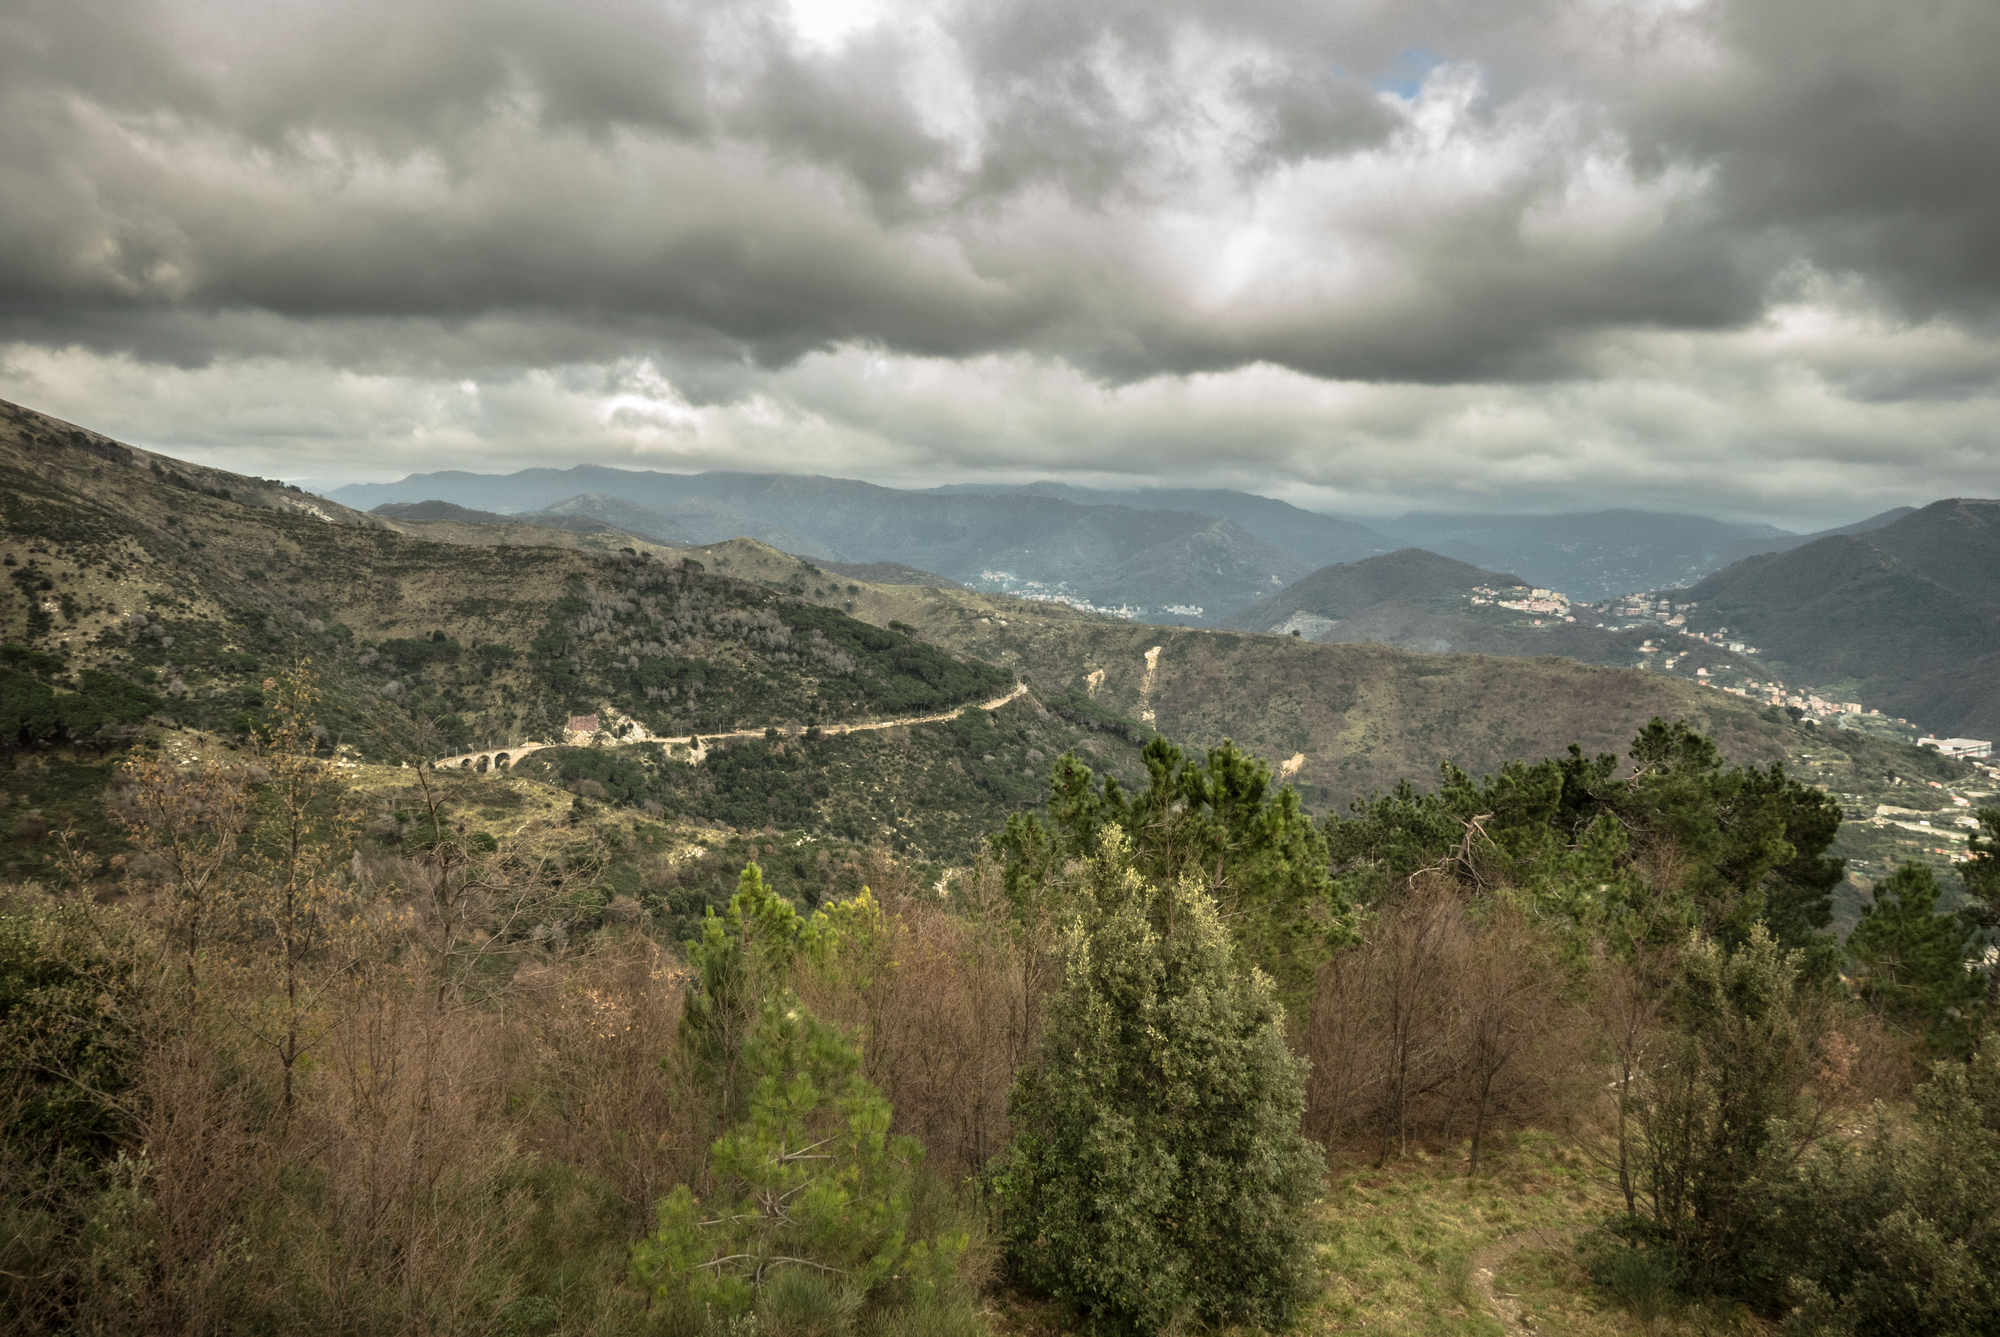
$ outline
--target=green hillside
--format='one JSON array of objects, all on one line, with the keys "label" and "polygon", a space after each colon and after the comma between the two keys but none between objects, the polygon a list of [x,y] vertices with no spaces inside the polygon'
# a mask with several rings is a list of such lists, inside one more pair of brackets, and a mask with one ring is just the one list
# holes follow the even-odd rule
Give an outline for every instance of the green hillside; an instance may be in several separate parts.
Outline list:
[{"label": "green hillside", "polygon": [[[1232,739],[1293,782],[1311,811],[1333,811],[1449,762],[1477,775],[1579,744],[1588,752],[1619,751],[1648,718],[1685,718],[1714,736],[1733,762],[1805,765],[1860,811],[1896,799],[1881,765],[1848,783],[1826,746],[1779,714],[1663,674],[1589,665],[1562,656],[1423,655],[1375,643],[1315,644],[1299,638],[1155,627],[969,590],[859,581],[745,539],[694,550],[478,517],[369,517],[264,483],[155,457],[18,409],[0,431],[10,574],[0,640],[21,647],[1,669],[13,748],[80,742],[59,761],[44,751],[53,806],[23,792],[24,807],[87,814],[108,757],[141,728],[200,729],[228,741],[256,725],[269,672],[312,657],[328,695],[320,720],[331,741],[361,760],[417,758],[561,739],[570,716],[600,714],[605,729],[669,737],[778,729],[784,740],[739,739],[699,767],[647,748],[543,756],[534,770],[566,788],[591,782],[622,801],[737,828],[799,827],[953,860],[1013,811],[1038,804],[1045,759],[1076,746],[1098,767],[1131,775],[1137,746],[1154,729],[1196,748]],[[919,724],[886,736],[808,737],[815,726],[944,714],[1003,694],[1018,675],[1033,691],[963,738],[970,724]]]},{"label": "green hillside", "polygon": [[1787,552],[1740,561],[1692,586],[1683,596],[1698,603],[1689,625],[1706,631],[1723,626],[1752,644],[1794,681],[1829,683],[1851,678],[1870,704],[1944,735],[1990,738],[2000,735],[2000,701],[1992,687],[2000,678],[2000,502],[1954,499],[1933,504],[1882,527],[1858,535],[1833,535]]},{"label": "green hillside", "polygon": [[[859,617],[909,626],[940,645],[1016,669],[1046,702],[1065,700],[1135,720],[1152,711],[1151,726],[1184,744],[1207,747],[1229,738],[1277,768],[1298,757],[1292,780],[1310,810],[1331,813],[1407,778],[1428,786],[1445,760],[1473,774],[1496,772],[1510,760],[1560,755],[1572,741],[1589,753],[1622,753],[1637,730],[1654,716],[1689,719],[1738,764],[1785,762],[1794,775],[1839,796],[1850,814],[1835,853],[1856,858],[1862,876],[1878,877],[1899,857],[1948,867],[1954,843],[1893,825],[1868,826],[1876,806],[1946,808],[1952,791],[1976,796],[1991,790],[1970,765],[1892,741],[1796,723],[1784,712],[1698,685],[1690,675],[1702,660],[1691,655],[1681,674],[1586,664],[1552,650],[1532,658],[1474,654],[1420,654],[1372,643],[1316,644],[1292,637],[1144,626],[1076,612],[1060,606],[917,585],[850,584],[840,592]],[[696,549],[699,560],[772,586],[826,591],[819,568],[750,540]],[[1552,647],[1567,637],[1613,638],[1604,632],[1570,626],[1550,637]],[[1635,633],[1620,633],[1628,662],[1643,660]],[[1160,646],[1148,692],[1145,654]]]},{"label": "green hillside", "polygon": [[[6,797],[22,836],[0,853],[17,875],[43,870],[53,846],[39,834],[73,820],[95,840],[117,844],[102,810],[111,761],[134,740],[172,747],[236,743],[261,725],[268,676],[309,658],[325,692],[317,718],[329,744],[356,761],[415,761],[472,748],[560,741],[571,716],[601,714],[607,730],[668,736],[772,729],[802,736],[816,726],[944,715],[1011,690],[1012,672],[848,614],[834,601],[720,573],[636,543],[604,552],[602,535],[498,525],[507,541],[437,542],[258,481],[163,460],[17,409],[0,422],[0,491],[6,510],[0,557],[12,577],[0,598],[0,745],[15,757]],[[871,735],[796,742],[786,762],[765,760],[761,742],[718,749],[701,769],[672,761],[620,797],[717,826],[807,827],[936,857],[965,858],[980,835],[1041,794],[1024,770],[1092,736],[1029,702],[995,725],[982,716]],[[612,778],[550,756],[534,770],[564,787]],[[410,522],[466,536],[489,526],[449,519]],[[645,763],[637,750],[615,752],[621,766]]]}]

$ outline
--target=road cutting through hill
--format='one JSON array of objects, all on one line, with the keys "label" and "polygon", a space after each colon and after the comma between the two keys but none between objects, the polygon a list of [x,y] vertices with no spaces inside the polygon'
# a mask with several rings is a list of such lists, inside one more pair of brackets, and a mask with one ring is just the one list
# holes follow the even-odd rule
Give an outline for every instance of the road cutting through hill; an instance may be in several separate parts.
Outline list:
[{"label": "road cutting through hill", "polygon": [[[598,736],[603,731],[582,737],[580,742],[528,742],[479,750],[437,759],[431,763],[432,769],[481,771],[511,766],[525,756],[550,747],[579,746],[626,746],[645,743],[688,747],[688,754],[680,759],[692,765],[705,760],[711,743],[733,739],[753,739],[766,737],[766,727],[669,737],[652,735],[635,721],[630,721],[625,736],[605,739]],[[940,713],[847,724],[823,724],[818,726],[824,735],[840,735],[952,720],[969,706],[962,706]],[[978,705],[979,710],[996,710],[1025,695],[1027,684],[1017,684],[1009,693]]]}]

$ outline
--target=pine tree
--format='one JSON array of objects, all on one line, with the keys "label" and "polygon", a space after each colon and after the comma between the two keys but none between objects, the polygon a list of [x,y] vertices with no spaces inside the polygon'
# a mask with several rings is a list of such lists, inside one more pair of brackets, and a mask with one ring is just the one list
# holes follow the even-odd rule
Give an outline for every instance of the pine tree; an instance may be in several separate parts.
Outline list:
[{"label": "pine tree", "polygon": [[858,1049],[783,990],[766,1000],[744,1050],[744,1069],[752,1082],[746,1119],[714,1143],[711,1165],[721,1188],[703,1203],[683,1184],[658,1204],[658,1229],[633,1247],[632,1272],[639,1285],[661,1298],[690,1298],[730,1314],[748,1310],[762,1289],[788,1271],[825,1277],[857,1303],[894,1276],[906,1279],[915,1299],[925,1299],[949,1280],[967,1242],[962,1235],[933,1241],[910,1239],[911,1182],[923,1150],[914,1138],[890,1135],[890,1102],[861,1074]]},{"label": "pine tree", "polygon": [[1637,1177],[1658,1239],[1671,1248],[1697,1292],[1731,1289],[1754,1281],[1768,1267],[1766,1226],[1771,1188],[1828,1127],[1823,1113],[1809,1095],[1812,1079],[1821,1066],[1827,999],[1819,990],[1800,987],[1801,953],[1784,951],[1761,925],[1753,925],[1744,944],[1732,951],[1712,940],[1693,937],[1683,949],[1667,1002],[1675,1023],[1653,1057],[1635,1117]]},{"label": "pine tree", "polygon": [[1982,808],[1975,813],[1980,829],[1968,842],[1968,858],[1959,868],[1969,903],[1961,913],[1977,927],[1987,939],[1988,950],[1980,954],[1986,958],[1985,1025],[1990,1029],[2000,1024],[2000,963],[1992,958],[1992,944],[2000,942],[2000,809]]},{"label": "pine tree", "polygon": [[1204,754],[1191,754],[1156,736],[1142,751],[1149,778],[1146,788],[1128,795],[1113,776],[1097,777],[1071,753],[1058,758],[1051,775],[1047,825],[1032,815],[1016,815],[990,844],[1016,907],[1029,907],[1045,899],[1067,861],[1090,858],[1106,830],[1117,826],[1129,840],[1131,865],[1159,885],[1195,878],[1220,906],[1247,958],[1275,978],[1283,997],[1296,1004],[1309,997],[1318,968],[1335,949],[1353,940],[1350,903],[1332,884],[1326,839],[1289,786],[1276,786],[1267,765],[1226,740]]},{"label": "pine tree", "polygon": [[994,1174],[1011,1255],[1023,1278],[1105,1321],[1152,1333],[1181,1320],[1278,1326],[1312,1287],[1309,1221],[1324,1163],[1318,1149],[1299,1135],[1304,1066],[1284,1044],[1283,1014],[1270,979],[1259,971],[1242,972],[1214,901],[1191,878],[1164,887],[1135,871],[1123,832],[1107,827],[1059,948],[1065,981],[1048,1005],[1039,1058],[1020,1075],[1010,1107],[1017,1139]]},{"label": "pine tree", "polygon": [[1965,967],[1976,936],[1959,917],[1936,912],[1942,888],[1929,866],[1907,863],[1875,888],[1874,903],[1863,908],[1861,920],[1848,938],[1847,949],[1862,975],[1862,994],[1882,1016],[1923,1034],[1935,1048],[1945,1052],[1965,1052],[1973,1036],[1972,1014],[1983,991],[1983,981]]},{"label": "pine tree", "polygon": [[761,1002],[774,987],[782,984],[807,934],[808,925],[792,905],[765,884],[759,865],[752,863],[743,868],[737,890],[720,918],[711,907],[704,918],[702,936],[684,944],[698,984],[687,999],[681,1022],[681,1043],[693,1058],[704,1085],[714,1093],[725,1120],[740,1116],[746,1090],[742,1064],[745,1044],[758,1017]]}]

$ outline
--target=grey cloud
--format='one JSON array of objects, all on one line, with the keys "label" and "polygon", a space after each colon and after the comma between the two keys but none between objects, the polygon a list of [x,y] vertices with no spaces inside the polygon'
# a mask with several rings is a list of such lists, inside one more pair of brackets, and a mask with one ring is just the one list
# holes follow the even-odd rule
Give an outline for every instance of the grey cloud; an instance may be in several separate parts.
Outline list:
[{"label": "grey cloud", "polygon": [[1246,106],[1262,113],[1262,132],[1245,164],[1247,171],[1260,172],[1279,164],[1291,164],[1382,145],[1395,127],[1394,118],[1355,80],[1342,78],[1318,62],[1294,58],[1271,70],[1245,74],[1239,79],[1238,95]]},{"label": "grey cloud", "polygon": [[1714,165],[1719,174],[1718,209],[1734,230],[1769,229],[1786,235],[1801,252],[1826,268],[1857,273],[1918,315],[1943,312],[1991,320],[2000,296],[2000,8],[1985,0],[1943,0],[1917,7],[1862,0],[1733,0],[1718,12],[1715,30],[1726,54],[1723,69],[1696,79],[1667,81],[1648,88],[1632,111],[1642,150]]},{"label": "grey cloud", "polygon": [[804,162],[833,165],[855,179],[885,213],[897,217],[913,212],[908,196],[914,176],[941,165],[946,146],[924,129],[901,90],[904,72],[913,57],[893,34],[876,33],[831,56],[803,55],[775,44],[752,90],[730,120],[748,136],[760,136]]},{"label": "grey cloud", "polygon": [[[1987,320],[2000,270],[2000,14],[1985,0],[1940,0],[1927,21],[1870,0],[1719,0],[1708,19],[1652,19],[1549,0],[1505,4],[999,0],[949,11],[936,32],[958,67],[920,70],[938,54],[892,23],[829,51],[796,44],[776,6],[729,0],[362,0],[318,6],[10,0],[0,25],[0,329],[25,342],[82,344],[180,363],[244,354],[258,337],[332,357],[447,369],[670,356],[706,395],[744,382],[741,371],[851,344],[946,359],[1021,352],[1063,358],[1115,382],[1271,363],[1325,378],[1445,383],[1587,376],[1605,332],[1627,329],[1728,330],[1754,323],[1800,264],[1851,271],[1916,312]],[[1282,223],[1298,251],[1365,252],[1381,272],[1354,286],[1287,285],[1281,272],[1220,303],[1195,293],[1158,233],[1171,214],[1244,216],[1303,172],[1389,161]],[[1373,85],[1417,54],[1478,67],[1485,92],[1464,114],[1461,169]],[[1642,192],[1682,170],[1686,184],[1635,220],[1549,227],[1594,173],[1610,170]],[[970,126],[942,126],[921,104],[921,75],[960,81]],[[1921,393],[1966,372],[1878,374],[1873,394]],[[1468,184],[1399,202],[1404,177],[1453,170]],[[1691,29],[1719,44],[1717,69],[1677,56]],[[1338,193],[1384,191],[1372,210]]]}]

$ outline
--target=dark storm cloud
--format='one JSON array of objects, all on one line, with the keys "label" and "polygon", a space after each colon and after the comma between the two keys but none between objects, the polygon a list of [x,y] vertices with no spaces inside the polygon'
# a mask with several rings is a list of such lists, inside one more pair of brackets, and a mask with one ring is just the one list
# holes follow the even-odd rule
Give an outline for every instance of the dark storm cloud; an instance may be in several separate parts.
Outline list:
[{"label": "dark storm cloud", "polygon": [[2000,294],[2000,7],[1985,0],[1954,0],[1915,6],[1868,0],[1739,0],[1716,13],[1712,31],[1723,53],[1719,68],[1699,78],[1660,81],[1632,111],[1643,149],[1715,165],[1718,215],[1735,231],[1772,229],[1820,265],[1860,275],[1916,313],[1951,312],[1991,320]]},{"label": "dark storm cloud", "polygon": [[[1986,0],[1942,0],[1921,10],[1856,0],[1733,0],[1696,11],[1555,3],[988,3],[874,27],[830,46],[799,41],[781,4],[417,0],[300,4],[12,0],[0,24],[0,320],[16,339],[186,360],[227,353],[245,314],[403,330],[396,354],[417,366],[463,356],[459,324],[504,316],[517,366],[543,365],[591,344],[769,366],[853,343],[919,356],[1051,355],[1119,381],[1270,363],[1322,377],[1444,382],[1588,375],[1606,330],[1732,330],[1757,319],[1805,264],[1916,311],[1987,320],[2000,282],[2000,9]],[[1226,273],[1201,233],[1276,236]]]}]

